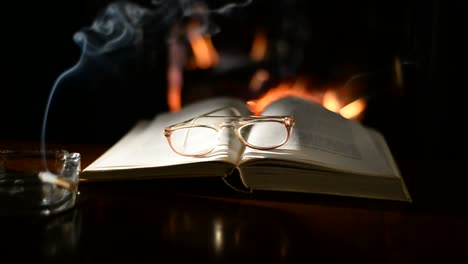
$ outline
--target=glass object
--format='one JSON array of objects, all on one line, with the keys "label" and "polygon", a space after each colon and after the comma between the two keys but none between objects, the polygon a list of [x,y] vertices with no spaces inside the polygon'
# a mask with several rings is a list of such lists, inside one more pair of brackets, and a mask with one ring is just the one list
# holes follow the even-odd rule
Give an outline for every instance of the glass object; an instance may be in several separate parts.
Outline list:
[{"label": "glass object", "polygon": [[268,150],[280,147],[288,141],[294,122],[294,118],[290,116],[246,116],[214,115],[207,114],[165,128],[164,133],[172,150],[182,156],[202,157],[210,153],[217,145],[219,141],[221,129],[226,127],[234,130],[235,134],[242,144],[248,147],[259,150]]},{"label": "glass object", "polygon": [[47,215],[58,213],[71,208],[74,206],[78,191],[78,185],[81,162],[81,157],[79,153],[70,153],[65,150],[47,150],[44,156],[39,150],[0,150],[0,215],[16,215],[20,214]]}]

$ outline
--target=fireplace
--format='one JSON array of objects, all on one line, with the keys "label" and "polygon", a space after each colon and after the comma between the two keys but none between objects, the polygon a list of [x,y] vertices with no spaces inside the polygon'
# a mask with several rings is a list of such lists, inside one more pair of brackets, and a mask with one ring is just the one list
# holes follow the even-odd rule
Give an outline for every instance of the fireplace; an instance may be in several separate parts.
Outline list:
[{"label": "fireplace", "polygon": [[[436,148],[442,153],[460,153],[449,136],[461,137],[465,133],[456,123],[462,118],[460,106],[440,87],[461,85],[462,60],[451,60],[462,55],[464,45],[457,37],[462,25],[460,21],[462,0],[448,4],[441,1],[387,1],[381,2],[355,1],[256,0],[250,1],[230,1],[238,6],[225,13],[226,1],[173,1],[169,5],[184,14],[182,8],[192,8],[193,15],[159,25],[156,29],[144,28],[144,39],[135,56],[119,65],[118,60],[89,60],[86,74],[77,74],[64,79],[55,97],[50,117],[49,136],[51,140],[114,142],[138,119],[151,117],[160,112],[173,111],[189,103],[206,98],[225,95],[243,98],[256,112],[261,111],[262,100],[270,100],[286,95],[301,96],[322,104],[329,109],[382,131],[387,137],[392,148],[401,156],[427,155],[427,143],[438,137],[448,138],[448,143],[435,142]],[[50,42],[33,45],[25,33],[15,35],[24,56],[35,67],[26,74],[15,58],[12,74],[8,74],[20,89],[7,89],[3,111],[18,109],[15,116],[6,116],[6,122],[18,124],[1,132],[7,137],[38,138],[46,99],[55,79],[64,71],[79,60],[80,49],[73,40],[73,34],[92,25],[93,21],[111,1],[83,1],[59,8],[43,5],[38,8],[43,14],[28,14],[29,24],[40,23]],[[64,30],[53,29],[56,21],[50,22],[38,19],[44,15],[62,20]],[[151,1],[133,1],[144,8],[155,8]],[[353,103],[354,115],[348,115],[345,107]],[[74,118],[75,122],[64,124],[64,120]],[[207,25],[207,13],[212,14]],[[43,35],[37,33],[37,40]]]}]

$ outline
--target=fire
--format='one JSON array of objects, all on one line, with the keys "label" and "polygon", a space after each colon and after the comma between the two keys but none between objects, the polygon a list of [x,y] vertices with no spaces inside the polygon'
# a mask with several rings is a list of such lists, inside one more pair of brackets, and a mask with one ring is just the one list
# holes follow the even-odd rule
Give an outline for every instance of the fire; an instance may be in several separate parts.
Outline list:
[{"label": "fire", "polygon": [[252,78],[251,79],[249,86],[249,89],[254,92],[259,92],[262,87],[262,86],[270,77],[270,76],[269,72],[263,69],[259,69],[261,70],[256,71]]},{"label": "fire", "polygon": [[303,81],[299,80],[291,84],[289,83],[281,83],[276,87],[272,88],[265,93],[262,97],[256,100],[252,100],[247,102],[248,106],[254,114],[260,114],[266,107],[266,106],[275,101],[284,97],[293,96],[303,98],[307,100],[316,102],[320,102],[320,93],[313,93],[307,90],[305,85]]},{"label": "fire", "polygon": [[179,111],[181,108],[181,103],[182,83],[182,79],[183,79],[181,70],[177,67],[171,66],[169,66],[167,74],[168,78],[168,86],[167,101],[169,108],[170,111],[173,112]]},{"label": "fire", "polygon": [[[254,114],[258,115],[271,103],[282,98],[291,96],[302,98],[309,101],[318,103],[329,110],[339,114],[344,117],[350,119],[358,120],[366,107],[366,101],[363,97],[351,102],[348,98],[357,98],[352,96],[353,92],[348,84],[339,89],[327,89],[324,94],[322,89],[317,89],[313,90],[308,88],[304,80],[299,79],[292,82],[283,82],[275,87],[271,88],[258,99],[248,101],[247,104]],[[169,52],[169,66],[167,71],[168,83],[168,90],[167,99],[170,111],[179,111],[182,106],[181,102],[183,82],[183,68],[189,66],[183,52],[183,48],[179,45],[171,45]],[[193,67],[201,69],[206,69],[217,65],[219,61],[219,56],[209,36],[202,35],[200,24],[196,21],[189,24],[187,33],[191,48],[193,52]],[[260,61],[265,57],[267,50],[267,40],[264,31],[257,31],[254,40],[250,56],[255,61]],[[258,93],[270,78],[270,73],[263,69],[259,69],[252,77],[249,86],[250,92]],[[349,96],[343,96],[344,93]]]},{"label": "fire", "polygon": [[200,31],[201,29],[199,23],[194,22],[189,25],[188,30],[188,38],[193,52],[194,58],[194,62],[196,67],[202,69],[207,69],[212,67],[218,64],[219,60],[219,56],[212,42],[210,37],[202,35]]},{"label": "fire", "polygon": [[350,119],[357,119],[359,116],[364,110],[366,106],[366,101],[364,98],[360,98],[348,104],[339,110],[339,113],[344,117]]},{"label": "fire", "polygon": [[[183,72],[183,68],[191,69],[195,68],[206,69],[215,66],[219,61],[219,56],[212,42],[210,37],[202,34],[202,29],[199,22],[194,20],[187,25],[187,30],[186,34],[193,52],[193,61],[189,61],[186,51],[186,47],[179,42],[175,41],[169,45],[169,64],[167,70],[167,76],[168,86],[167,99],[169,110],[173,112],[181,110],[182,104]],[[176,35],[178,34],[177,27],[172,34]]]},{"label": "fire", "polygon": [[338,113],[342,116],[348,119],[358,120],[365,109],[367,104],[365,98],[360,98],[348,103],[343,99],[338,96],[337,90],[333,90],[329,89],[325,93],[323,97],[322,105],[329,110]]},{"label": "fire", "polygon": [[271,103],[282,98],[290,96],[298,97],[310,101],[318,103],[329,110],[335,112],[348,119],[357,120],[358,121],[366,107],[366,101],[363,97],[349,103],[339,96],[336,89],[328,89],[324,94],[318,90],[313,90],[307,89],[306,85],[300,80],[293,83],[281,83],[277,86],[269,90],[258,99],[248,101],[247,104],[253,113],[258,115]]},{"label": "fire", "polygon": [[339,99],[335,90],[330,89],[326,91],[323,97],[322,105],[329,110],[335,112],[339,112],[342,107],[342,104]]},{"label": "fire", "polygon": [[167,82],[168,88],[167,97],[167,101],[169,108],[169,110],[173,112],[181,110],[181,96],[183,84],[183,68],[186,62],[186,58],[185,47],[175,42],[169,45],[168,55]]},{"label": "fire", "polygon": [[260,61],[265,58],[267,50],[267,40],[266,35],[263,31],[259,30],[258,30],[254,36],[254,40],[252,46],[250,54],[251,59],[254,61]]}]

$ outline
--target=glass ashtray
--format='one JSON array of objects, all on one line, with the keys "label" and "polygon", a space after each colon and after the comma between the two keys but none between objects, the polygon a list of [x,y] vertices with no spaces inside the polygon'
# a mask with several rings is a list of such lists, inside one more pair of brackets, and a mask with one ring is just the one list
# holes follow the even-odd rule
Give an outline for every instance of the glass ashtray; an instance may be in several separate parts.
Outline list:
[{"label": "glass ashtray", "polygon": [[81,162],[81,157],[79,153],[71,153],[65,150],[49,150],[45,152],[45,156],[40,150],[4,150],[0,149],[0,215],[17,215],[21,214],[46,215],[56,214],[74,207],[78,192],[78,186]]}]

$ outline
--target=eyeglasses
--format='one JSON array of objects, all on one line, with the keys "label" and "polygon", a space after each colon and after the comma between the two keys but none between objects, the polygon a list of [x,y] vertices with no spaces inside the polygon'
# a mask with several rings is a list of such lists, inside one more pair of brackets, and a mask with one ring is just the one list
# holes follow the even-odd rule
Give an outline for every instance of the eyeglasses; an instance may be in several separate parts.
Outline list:
[{"label": "eyeglasses", "polygon": [[294,118],[290,116],[251,116],[229,115],[210,115],[220,110],[216,110],[206,114],[165,128],[164,133],[172,150],[181,156],[202,157],[213,151],[220,142],[222,128],[230,128],[234,130],[236,136],[243,145],[258,150],[268,150],[277,148],[283,145],[288,141],[294,122]]}]

